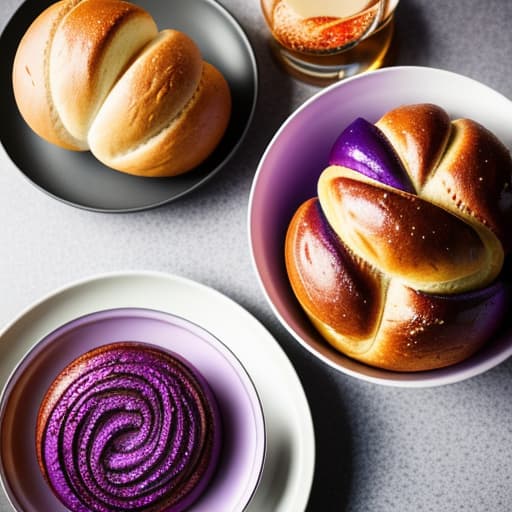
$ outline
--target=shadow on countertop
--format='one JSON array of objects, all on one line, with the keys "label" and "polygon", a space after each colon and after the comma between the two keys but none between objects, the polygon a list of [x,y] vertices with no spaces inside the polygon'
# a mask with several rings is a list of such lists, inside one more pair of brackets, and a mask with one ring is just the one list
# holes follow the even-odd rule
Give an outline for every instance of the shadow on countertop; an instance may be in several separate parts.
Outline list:
[{"label": "shadow on countertop", "polygon": [[431,46],[432,42],[428,30],[428,22],[424,11],[419,4],[413,1],[405,1],[399,3],[395,13],[395,26],[394,37],[390,52],[388,65],[430,65],[429,56],[431,52]]},{"label": "shadow on countertop", "polygon": [[284,341],[282,336],[277,338],[291,360],[303,385],[311,411],[315,433],[316,453],[316,460],[315,471],[307,512],[342,512],[347,509],[350,498],[353,481],[353,463],[352,444],[353,434],[347,413],[346,397],[343,396],[342,389],[333,375],[334,370],[329,370],[324,364],[303,353],[303,349],[294,342],[290,343]]}]

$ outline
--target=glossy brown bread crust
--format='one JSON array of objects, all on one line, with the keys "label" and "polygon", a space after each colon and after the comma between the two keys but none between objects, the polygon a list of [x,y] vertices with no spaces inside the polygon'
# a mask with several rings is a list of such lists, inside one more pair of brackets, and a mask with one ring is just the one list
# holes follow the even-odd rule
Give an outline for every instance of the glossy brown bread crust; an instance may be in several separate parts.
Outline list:
[{"label": "glossy brown bread crust", "polygon": [[231,113],[231,97],[228,85],[221,73],[203,60],[196,44],[184,33],[167,29],[159,32],[154,20],[144,9],[123,0],[63,0],[50,6],[30,26],[19,45],[13,67],[13,85],[16,102],[23,117],[35,132],[48,141],[68,149],[89,150],[104,164],[117,170],[143,176],[172,176],[194,169],[214,150],[225,132]]},{"label": "glossy brown bread crust", "polygon": [[376,123],[395,149],[410,177],[415,189],[412,193],[390,187],[345,167],[331,166],[323,172],[318,185],[318,198],[312,198],[299,207],[289,226],[285,244],[285,261],[292,288],[301,305],[323,337],[338,350],[367,364],[398,371],[418,371],[444,367],[466,359],[483,345],[503,313],[494,282],[501,271],[509,243],[507,234],[512,226],[512,193],[510,189],[512,162],[509,151],[492,133],[474,121],[458,120],[451,122],[445,111],[435,105],[421,104],[400,107],[386,114]]}]

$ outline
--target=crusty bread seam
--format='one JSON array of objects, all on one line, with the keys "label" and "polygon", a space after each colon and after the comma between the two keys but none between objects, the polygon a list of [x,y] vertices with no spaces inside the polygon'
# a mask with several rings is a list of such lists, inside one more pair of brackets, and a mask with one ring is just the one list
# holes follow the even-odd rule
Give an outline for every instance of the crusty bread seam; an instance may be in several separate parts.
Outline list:
[{"label": "crusty bread seam", "polygon": [[[384,274],[356,253],[341,239],[337,233],[333,230],[336,235],[339,244],[342,244],[344,249],[356,263],[362,262],[370,267],[374,273],[378,275],[381,286],[381,304],[383,305],[380,309],[379,315],[375,322],[375,327],[373,330],[373,336],[363,340],[353,338],[357,345],[360,345],[362,340],[366,347],[362,350],[353,350],[350,344],[350,352],[354,354],[363,355],[371,351],[377,340],[384,317],[385,307],[387,297],[391,281],[391,279],[386,277]],[[327,222],[327,218],[320,202],[318,202],[320,208],[326,222]],[[375,180],[362,175],[361,176],[370,182],[374,182]],[[329,327],[329,329],[333,331],[333,334],[337,335],[336,331]],[[346,339],[353,339],[349,336],[342,336]],[[309,293],[309,289],[305,289],[306,293]],[[323,323],[319,318],[317,321]],[[342,343],[346,345],[346,341]],[[357,173],[349,169],[352,172]],[[310,299],[312,303],[314,301]]]},{"label": "crusty bread seam", "polygon": [[392,148],[395,154],[402,164],[407,173],[407,176],[417,196],[420,196],[427,183],[432,179],[447,151],[454,136],[454,130],[451,122],[449,126],[449,132],[445,138],[443,145],[437,156],[436,160],[432,162],[430,167],[423,181],[423,185],[417,184],[413,177],[410,164],[406,158],[407,155],[398,150],[393,142],[395,138],[393,133],[381,119],[374,124],[382,133]]},{"label": "crusty bread seam", "polygon": [[439,151],[437,158],[432,164],[432,165],[424,179],[423,184],[416,191],[417,195],[420,196],[427,185],[433,178],[438,170],[442,161],[445,157],[451,145],[452,140],[454,139],[456,135],[454,127],[452,123],[450,123],[449,128],[449,132],[445,138],[442,150]]},{"label": "crusty bread seam", "polygon": [[[204,65],[203,68],[201,78],[194,92],[180,111],[165,125],[156,132],[148,136],[145,140],[123,152],[118,153],[110,157],[111,161],[121,160],[128,156],[133,156],[133,154],[144,149],[149,144],[171,128],[180,121],[181,117],[185,116],[192,106],[195,99],[201,91],[204,84]],[[138,167],[141,171],[155,166],[145,167],[140,165]],[[173,158],[171,157],[166,160],[162,160],[161,165],[162,165]]]},{"label": "crusty bread seam", "polygon": [[57,109],[53,101],[50,78],[50,55],[53,43],[54,37],[60,25],[66,16],[80,3],[85,0],[62,0],[62,5],[58,15],[51,28],[49,38],[46,42],[44,52],[44,76],[47,100],[49,107],[50,114],[55,125],[64,136],[63,139],[67,139],[70,143],[74,145],[79,149],[83,150],[88,149],[85,143],[77,139],[69,132],[62,121]]},{"label": "crusty bread seam", "polygon": [[[88,142],[88,135],[93,122],[112,89],[122,75],[129,67],[130,62],[139,55],[141,51],[157,32],[157,28],[149,33],[146,20],[154,21],[146,11],[134,4],[109,0],[81,0],[67,13],[56,33],[51,49],[49,70],[52,89],[52,98],[65,126],[73,136],[82,141],[85,149],[90,149]],[[69,73],[72,79],[68,81],[68,72],[65,68],[70,58]],[[103,9],[107,11],[104,17],[100,15]],[[98,15],[96,9],[100,9]]]},{"label": "crusty bread seam", "polygon": [[[429,179],[425,183],[420,192],[425,199],[462,220],[475,231],[486,248],[488,266],[498,269],[502,268],[504,257],[503,245],[486,221],[475,213],[469,206],[457,198],[456,192],[452,192],[445,180],[439,180],[448,200],[439,199],[435,194],[430,193],[428,186],[431,182],[436,173],[429,173]],[[450,136],[446,139],[450,142],[445,147],[436,164],[435,170],[440,172],[443,167],[442,162],[451,158],[450,151],[455,151],[456,143],[457,138],[462,136],[456,122],[461,120],[457,119],[451,122],[450,127]],[[498,252],[492,248],[501,248],[501,253],[499,258],[490,258]]]},{"label": "crusty bread seam", "polygon": [[376,269],[373,269],[380,274],[381,292],[381,302],[382,306],[380,309],[380,313],[378,317],[375,322],[375,328],[373,331],[373,337],[368,339],[366,342],[367,346],[364,350],[360,351],[351,351],[355,354],[364,355],[373,350],[379,336],[383,321],[386,308],[387,298],[390,287],[391,279],[387,279],[384,274],[380,272]]},{"label": "crusty bread seam", "polygon": [[[458,211],[461,216],[469,220],[477,222],[490,230],[488,222],[475,214],[475,213],[468,205],[457,199],[456,192],[453,192],[448,186],[445,180],[441,180],[440,182],[443,188],[446,193],[447,197],[451,197],[450,201],[445,203],[438,200],[436,196],[429,193],[428,187],[432,179],[429,179],[425,184],[421,191],[426,189],[425,196],[429,201],[451,212]],[[437,163],[436,167],[436,171],[440,171],[443,167],[442,162],[450,159],[450,150],[454,152],[456,147],[456,140],[461,137],[460,131],[455,123],[461,119],[452,121],[450,126],[451,130],[450,137],[450,144],[442,154]],[[433,179],[435,173],[432,176]]]},{"label": "crusty bread seam", "polygon": [[441,162],[447,157],[450,148],[457,135],[457,132],[452,121],[449,126],[449,133],[445,139],[442,151],[439,151],[438,158],[433,164],[426,177],[422,186],[417,190],[418,195],[422,193],[436,174],[440,167]]}]

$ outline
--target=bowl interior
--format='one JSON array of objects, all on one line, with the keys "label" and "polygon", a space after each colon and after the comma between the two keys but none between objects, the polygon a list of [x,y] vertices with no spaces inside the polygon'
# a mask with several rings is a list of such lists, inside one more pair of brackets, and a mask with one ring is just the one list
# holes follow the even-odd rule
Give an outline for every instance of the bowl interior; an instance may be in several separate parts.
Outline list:
[{"label": "bowl interior", "polygon": [[243,510],[256,490],[263,466],[265,451],[265,429],[262,409],[257,393],[249,376],[233,353],[215,337],[198,326],[179,317],[156,311],[140,309],[116,309],[91,314],[77,319],[57,329],[35,345],[14,371],[4,390],[0,407],[0,423],[2,434],[0,453],[2,483],[13,506],[18,510],[29,512],[48,510],[58,512],[67,510],[55,497],[43,479],[38,467],[35,450],[35,432],[37,412],[42,399],[51,382],[64,367],[81,354],[99,346],[117,341],[136,341],[150,344],[177,353],[192,364],[205,378],[217,399],[223,424],[223,444],[218,468],[206,491],[190,509],[195,512],[204,512],[226,508],[226,510]]},{"label": "bowl interior", "polygon": [[506,332],[486,348],[465,362],[445,369],[414,373],[401,373],[369,367],[344,356],[329,346],[312,326],[293,295],[284,267],[284,240],[288,225],[297,207],[304,201],[316,195],[316,183],[321,172],[326,166],[330,150],[337,137],[345,127],[359,116],[375,123],[389,109],[405,104],[433,102],[444,108],[453,118],[462,117],[472,118],[489,128],[510,148],[512,141],[512,102],[494,90],[469,78],[446,71],[419,67],[394,67],[368,73],[331,86],[320,92],[295,111],[276,133],[262,157],[252,186],[249,208],[249,227],[250,245],[255,269],[266,298],[280,321],[296,339],[315,355],[338,370],[363,379],[383,384],[407,386],[428,386],[452,382],[475,375],[495,365],[512,354],[512,337]]}]

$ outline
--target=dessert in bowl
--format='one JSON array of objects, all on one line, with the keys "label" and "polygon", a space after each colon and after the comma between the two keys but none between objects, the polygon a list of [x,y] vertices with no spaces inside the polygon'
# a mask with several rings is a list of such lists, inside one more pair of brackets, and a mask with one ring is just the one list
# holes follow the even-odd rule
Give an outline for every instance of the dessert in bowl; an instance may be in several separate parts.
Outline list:
[{"label": "dessert in bowl", "polygon": [[[512,106],[506,98],[473,80],[444,71],[421,68],[394,68],[369,74],[326,89],[298,109],[275,136],[262,159],[252,188],[249,222],[253,260],[265,294],[280,320],[305,347],[329,364],[352,375],[382,383],[408,385],[430,385],[452,382],[478,373],[509,356],[511,349],[506,330],[506,287],[503,281],[510,225],[510,182],[512,170],[504,111],[510,115]],[[484,98],[485,109],[471,101],[477,94]],[[471,202],[468,195],[486,197],[480,205]],[[440,171],[431,175],[429,165],[435,169],[439,163]],[[450,122],[461,117],[469,121]]]},{"label": "dessert in bowl", "polygon": [[221,447],[221,420],[216,400],[207,383],[197,370],[177,355],[141,343],[119,342],[96,348],[78,357],[59,373],[46,393],[40,407],[36,424],[36,451],[39,466],[44,477],[60,501],[73,511],[90,510],[106,511],[118,509],[149,511],[155,510],[177,512],[191,506],[206,488],[217,466]]},{"label": "dessert in bowl", "polygon": [[203,511],[215,509],[221,503],[230,510],[245,510],[259,483],[265,455],[265,432],[263,414],[257,393],[250,378],[238,360],[221,342],[198,326],[178,317],[157,311],[138,309],[115,309],[87,315],[62,326],[40,341],[18,365],[4,389],[1,407],[2,443],[1,447],[2,481],[14,508],[30,511],[43,509],[80,511],[84,510]]}]

